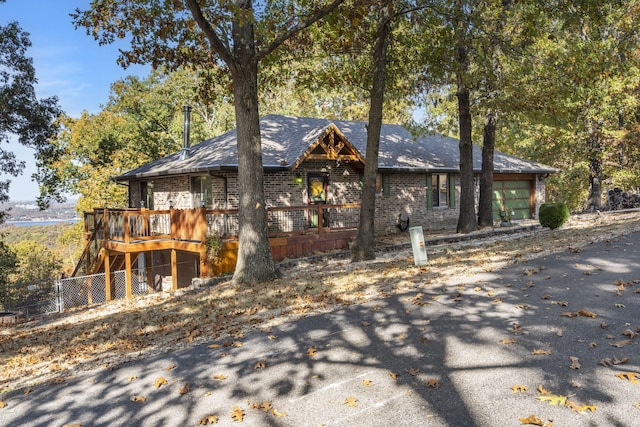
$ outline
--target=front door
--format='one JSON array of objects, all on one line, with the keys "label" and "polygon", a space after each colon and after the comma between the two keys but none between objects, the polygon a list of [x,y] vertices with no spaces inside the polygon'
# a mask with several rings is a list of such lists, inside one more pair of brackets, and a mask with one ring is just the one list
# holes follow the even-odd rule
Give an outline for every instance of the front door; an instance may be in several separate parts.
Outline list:
[{"label": "front door", "polygon": [[[327,200],[328,178],[328,174],[324,173],[310,173],[308,176],[308,200],[310,205],[326,204]],[[311,227],[318,227],[318,210],[311,210],[309,220]],[[323,226],[329,225],[323,221]]]}]

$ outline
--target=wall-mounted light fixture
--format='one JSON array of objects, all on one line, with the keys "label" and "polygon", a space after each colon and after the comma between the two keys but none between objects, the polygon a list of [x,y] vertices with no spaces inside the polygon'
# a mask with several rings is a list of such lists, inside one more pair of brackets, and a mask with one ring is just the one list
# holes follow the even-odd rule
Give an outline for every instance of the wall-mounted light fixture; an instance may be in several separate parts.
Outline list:
[{"label": "wall-mounted light fixture", "polygon": [[293,182],[296,184],[301,184],[303,183],[303,179],[301,174],[298,172],[297,171],[294,177]]}]

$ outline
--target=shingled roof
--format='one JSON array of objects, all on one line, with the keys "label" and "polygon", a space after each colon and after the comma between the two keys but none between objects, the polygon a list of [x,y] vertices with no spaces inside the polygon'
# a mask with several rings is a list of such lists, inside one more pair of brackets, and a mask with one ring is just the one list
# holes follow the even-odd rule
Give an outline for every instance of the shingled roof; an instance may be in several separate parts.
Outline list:
[{"label": "shingled roof", "polygon": [[[366,122],[347,121],[274,115],[267,115],[260,120],[261,139],[263,152],[263,165],[266,170],[291,170],[298,164],[309,148],[313,144],[334,126],[358,152],[365,159],[367,137]],[[408,172],[459,172],[459,148],[457,139],[437,134],[415,137],[404,126],[383,124],[381,131],[379,154],[379,170],[385,172],[399,171]],[[127,181],[135,179],[238,169],[236,131],[232,130],[221,135],[204,141],[191,147],[189,157],[181,160],[179,152],[151,162],[117,177],[116,181]],[[553,173],[559,171],[551,167],[496,151],[494,157],[494,171],[501,173]],[[474,170],[481,171],[481,148],[474,145]]]}]

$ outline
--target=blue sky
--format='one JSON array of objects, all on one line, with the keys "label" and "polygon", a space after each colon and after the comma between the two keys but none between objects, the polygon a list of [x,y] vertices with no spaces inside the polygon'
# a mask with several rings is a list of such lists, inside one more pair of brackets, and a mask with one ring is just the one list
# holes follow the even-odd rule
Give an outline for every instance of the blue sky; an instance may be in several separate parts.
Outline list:
[{"label": "blue sky", "polygon": [[[8,0],[4,3],[0,3],[0,25],[5,25],[9,22],[17,21],[23,30],[29,33],[32,45],[27,55],[33,58],[38,80],[36,91],[39,98],[57,95],[61,107],[69,116],[78,117],[84,110],[96,114],[107,101],[111,83],[127,75],[147,76],[149,67],[135,66],[124,70],[116,64],[118,53],[118,45],[101,46],[84,32],[84,28],[75,29],[69,16],[77,7],[83,10],[89,7],[90,0]],[[0,179],[11,179],[10,197],[12,201],[35,200],[38,194],[37,184],[31,181],[30,175],[35,171],[34,151],[21,146],[16,142],[12,142],[7,148],[16,154],[19,159],[27,162],[27,168],[22,176],[15,178],[0,174]]]}]

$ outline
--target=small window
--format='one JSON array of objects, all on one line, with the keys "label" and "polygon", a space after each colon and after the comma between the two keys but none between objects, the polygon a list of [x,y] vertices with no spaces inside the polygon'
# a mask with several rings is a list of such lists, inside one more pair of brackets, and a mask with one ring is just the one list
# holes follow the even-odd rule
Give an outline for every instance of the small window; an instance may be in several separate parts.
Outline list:
[{"label": "small window", "polygon": [[140,207],[149,209],[154,210],[154,200],[153,181],[140,181],[141,206]]},{"label": "small window", "polygon": [[390,197],[390,178],[389,174],[385,174],[377,173],[376,176],[375,190],[376,194],[381,195],[384,197]]},{"label": "small window", "polygon": [[455,207],[455,193],[452,187],[452,177],[447,174],[434,174],[432,175],[427,175],[427,205],[428,209],[432,209],[434,207]]},{"label": "small window", "polygon": [[448,182],[446,174],[436,174],[432,176],[433,190],[433,207],[448,207]]},{"label": "small window", "polygon": [[191,177],[191,183],[192,205],[193,208],[206,207],[212,207],[213,203],[211,177],[207,175],[205,176],[197,176]]}]

